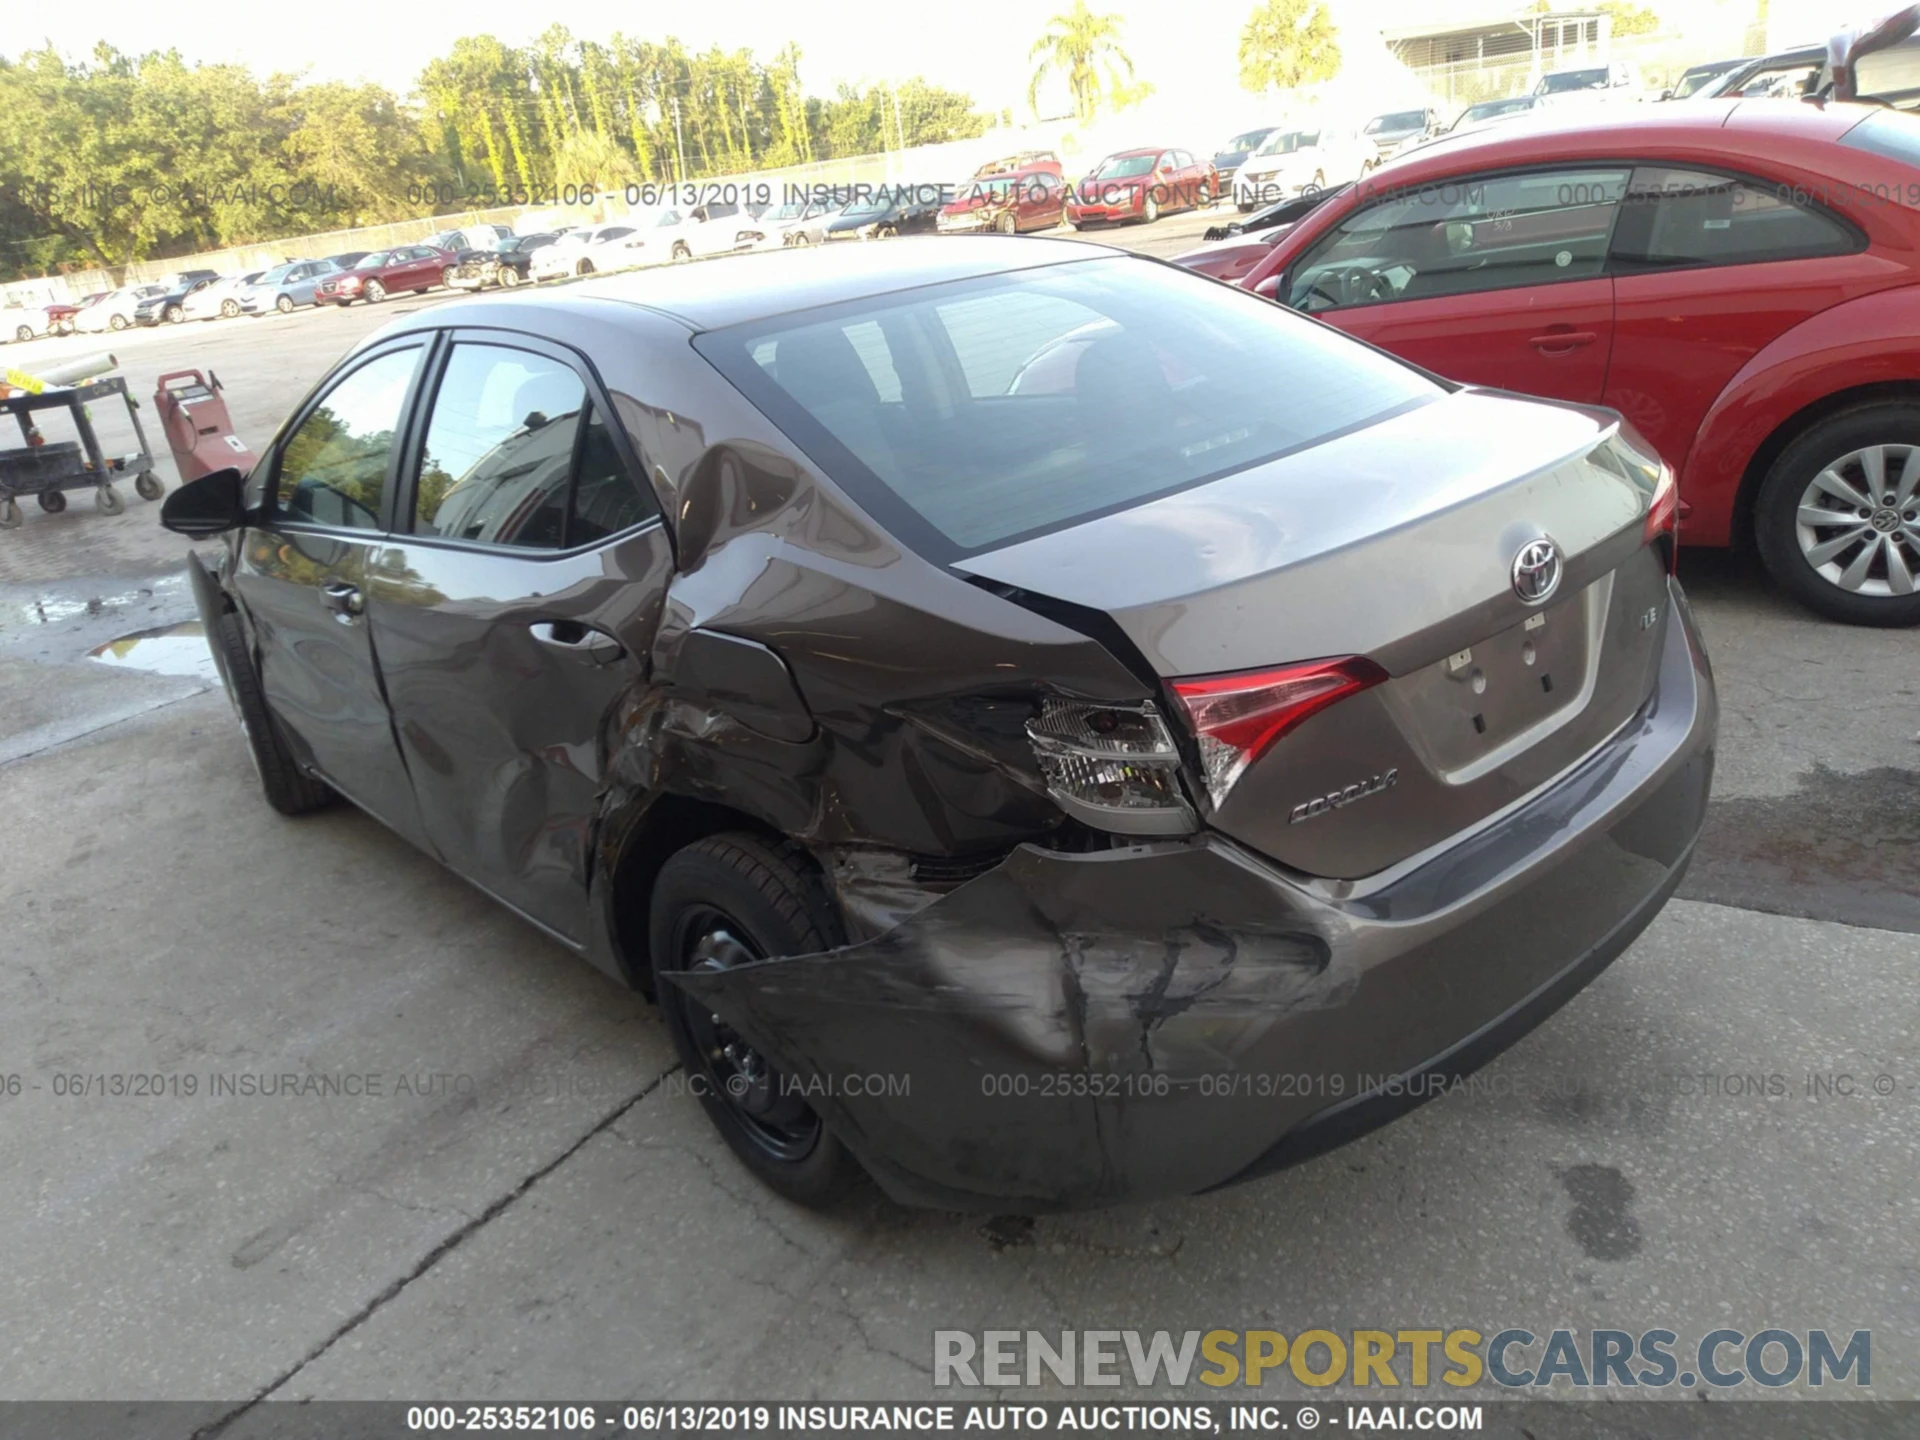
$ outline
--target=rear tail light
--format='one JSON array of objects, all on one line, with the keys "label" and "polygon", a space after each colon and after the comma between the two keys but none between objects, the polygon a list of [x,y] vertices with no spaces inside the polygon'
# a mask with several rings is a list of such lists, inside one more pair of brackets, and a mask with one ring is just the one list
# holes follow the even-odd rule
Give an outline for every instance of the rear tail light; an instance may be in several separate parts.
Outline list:
[{"label": "rear tail light", "polygon": [[1670,573],[1676,568],[1678,543],[1679,500],[1676,481],[1671,467],[1661,464],[1656,485],[1643,525],[1643,544],[1665,543],[1665,563]]},{"label": "rear tail light", "polygon": [[1151,702],[1110,705],[1047,698],[1040,715],[1025,726],[1050,794],[1066,813],[1098,829],[1127,834],[1188,834],[1198,827],[1197,817],[1184,796],[1179,776],[1180,754],[1160,713]]},{"label": "rear tail light", "polygon": [[1217,808],[1246,769],[1283,736],[1323,709],[1389,678],[1376,663],[1361,657],[1345,657],[1274,669],[1171,681],[1171,685],[1197,738],[1207,789]]}]

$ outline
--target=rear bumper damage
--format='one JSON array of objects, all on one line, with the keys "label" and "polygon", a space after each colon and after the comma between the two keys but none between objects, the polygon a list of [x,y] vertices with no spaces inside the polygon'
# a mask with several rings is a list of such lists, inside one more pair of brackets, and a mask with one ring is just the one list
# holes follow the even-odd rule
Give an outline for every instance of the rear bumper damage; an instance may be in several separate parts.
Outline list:
[{"label": "rear bumper damage", "polygon": [[892,1195],[908,1203],[1007,1212],[1095,1206],[1206,1190],[1303,1160],[1398,1115],[1440,1088],[1424,1079],[1472,1071],[1550,1015],[1632,942],[1677,886],[1706,811],[1717,714],[1710,674],[1676,585],[1654,696],[1621,731],[1572,770],[1465,840],[1364,882],[1321,882],[1288,873],[1218,835],[1076,855],[1027,847],[870,941],[830,952],[673,976],[783,1070]]}]

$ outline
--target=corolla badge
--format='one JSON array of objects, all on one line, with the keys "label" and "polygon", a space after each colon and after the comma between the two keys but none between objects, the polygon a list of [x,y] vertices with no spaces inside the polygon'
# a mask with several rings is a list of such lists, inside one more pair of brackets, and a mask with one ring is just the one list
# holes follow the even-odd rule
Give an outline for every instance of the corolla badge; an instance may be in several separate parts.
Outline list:
[{"label": "corolla badge", "polygon": [[1294,806],[1289,815],[1289,823],[1294,824],[1320,816],[1393,787],[1397,783],[1398,772],[1396,767],[1323,796],[1318,797]]},{"label": "corolla badge", "polygon": [[1553,594],[1561,580],[1563,564],[1559,549],[1552,540],[1543,537],[1529,542],[1520,549],[1513,562],[1511,572],[1513,589],[1519,598],[1529,604],[1541,604]]}]

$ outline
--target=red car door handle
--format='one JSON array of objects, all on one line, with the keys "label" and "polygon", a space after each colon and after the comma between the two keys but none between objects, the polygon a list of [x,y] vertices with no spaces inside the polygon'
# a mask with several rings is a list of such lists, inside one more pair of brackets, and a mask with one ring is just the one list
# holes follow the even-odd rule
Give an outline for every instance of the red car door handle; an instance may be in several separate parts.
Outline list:
[{"label": "red car door handle", "polygon": [[1550,353],[1567,351],[1596,342],[1599,337],[1597,332],[1567,330],[1548,333],[1531,337],[1528,343],[1541,351]]}]

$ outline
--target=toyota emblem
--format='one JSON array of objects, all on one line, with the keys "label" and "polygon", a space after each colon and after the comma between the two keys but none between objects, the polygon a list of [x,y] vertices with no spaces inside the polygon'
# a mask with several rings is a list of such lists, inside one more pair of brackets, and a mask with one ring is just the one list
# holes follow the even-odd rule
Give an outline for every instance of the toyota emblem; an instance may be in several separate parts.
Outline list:
[{"label": "toyota emblem", "polygon": [[1529,604],[1543,604],[1556,590],[1561,578],[1563,566],[1559,551],[1552,539],[1540,538],[1529,542],[1520,549],[1513,562],[1511,573],[1513,589],[1520,599]]}]

